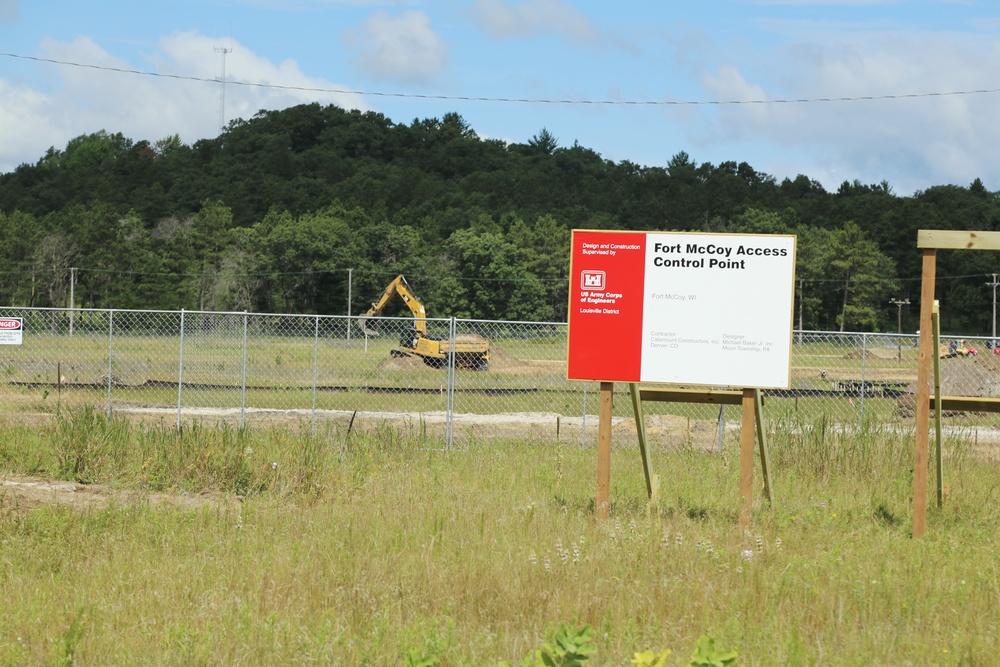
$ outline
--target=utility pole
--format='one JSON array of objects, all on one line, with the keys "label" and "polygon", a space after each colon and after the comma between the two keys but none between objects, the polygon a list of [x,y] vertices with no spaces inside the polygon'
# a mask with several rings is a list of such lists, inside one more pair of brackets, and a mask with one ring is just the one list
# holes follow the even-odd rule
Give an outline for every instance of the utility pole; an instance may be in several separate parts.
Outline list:
[{"label": "utility pole", "polygon": [[234,50],[232,48],[222,47],[214,47],[215,52],[222,53],[222,72],[220,80],[221,86],[219,117],[220,134],[224,131],[225,125],[225,102],[226,80],[226,56]]},{"label": "utility pole", "polygon": [[901,315],[902,307],[905,305],[909,305],[910,303],[909,298],[901,300],[897,299],[892,299],[889,301],[898,307],[898,333],[902,334]]},{"label": "utility pole", "polygon": [[[890,299],[890,302],[897,305],[898,311],[897,315],[898,327],[898,334],[902,334],[902,326],[901,313],[903,305],[909,305],[910,303],[909,298],[901,300],[899,299]],[[901,338],[897,338],[897,357],[898,361],[901,361]]]},{"label": "utility pole", "polygon": [[993,281],[985,284],[993,287],[992,330],[992,347],[996,347],[996,327],[997,317],[996,313],[997,301],[997,285],[998,287],[997,273],[992,273]]}]

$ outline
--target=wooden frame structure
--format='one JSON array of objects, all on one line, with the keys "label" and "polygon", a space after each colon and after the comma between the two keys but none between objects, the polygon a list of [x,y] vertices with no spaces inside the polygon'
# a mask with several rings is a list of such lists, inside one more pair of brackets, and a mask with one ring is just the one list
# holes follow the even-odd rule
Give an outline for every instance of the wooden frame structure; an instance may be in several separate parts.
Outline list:
[{"label": "wooden frame structure", "polygon": [[[629,383],[630,391],[648,495],[651,501],[658,496],[659,476],[653,475],[642,407],[642,402],[674,402],[725,405],[742,405],[740,465],[739,485],[740,489],[739,524],[743,529],[750,525],[752,504],[752,477],[755,434],[759,444],[765,495],[773,507],[773,487],[770,476],[770,464],[763,424],[763,403],[761,390],[752,388],[737,390],[707,390],[672,388],[640,388],[639,383]],[[613,392],[613,382],[601,382],[600,389],[599,430],[598,445],[598,478],[595,514],[598,519],[606,519],[608,515],[610,482],[611,424]]]},{"label": "wooden frame structure", "polygon": [[[914,509],[912,529],[912,537],[921,537],[926,529],[927,492],[929,461],[929,432],[930,410],[936,409],[937,455],[937,498],[939,506],[942,502],[943,478],[940,439],[940,411],[946,409],[1000,412],[1000,398],[978,397],[941,396],[938,365],[938,316],[935,299],[936,257],[938,250],[1000,250],[1000,232],[980,232],[941,230],[918,230],[917,247],[923,250],[916,406],[915,411],[914,494]],[[931,396],[932,371],[935,383],[935,396]]]}]

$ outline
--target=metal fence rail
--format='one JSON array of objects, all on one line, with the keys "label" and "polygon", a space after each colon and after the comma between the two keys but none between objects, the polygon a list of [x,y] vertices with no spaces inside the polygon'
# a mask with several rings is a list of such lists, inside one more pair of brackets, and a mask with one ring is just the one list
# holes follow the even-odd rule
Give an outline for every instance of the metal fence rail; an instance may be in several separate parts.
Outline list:
[{"label": "metal fence rail", "polygon": [[[82,404],[177,425],[192,421],[224,421],[240,425],[282,424],[315,431],[320,428],[371,429],[387,425],[452,441],[498,437],[589,443],[597,441],[597,383],[566,380],[566,325],[562,323],[516,322],[449,319],[428,320],[428,335],[450,343],[470,333],[489,339],[490,368],[477,370],[400,355],[400,339],[406,339],[414,320],[407,318],[378,318],[372,323],[380,335],[370,336],[346,316],[284,315],[231,312],[0,308],[0,318],[22,317],[25,325],[21,345],[0,345],[0,411],[12,415],[50,412]],[[875,423],[911,431],[917,366],[915,335],[800,331],[793,333],[791,389],[765,391],[765,418],[770,421],[791,420],[800,425],[821,423],[845,426]],[[646,425],[653,443],[721,446],[739,424],[739,408],[684,404],[649,404]],[[945,338],[941,369],[943,393],[967,396],[1000,396],[1000,359],[985,338]],[[990,431],[997,420],[989,414],[945,414],[949,426]],[[635,430],[626,385],[618,384],[614,411],[617,430]],[[976,355],[949,354],[968,345],[978,349]]]}]

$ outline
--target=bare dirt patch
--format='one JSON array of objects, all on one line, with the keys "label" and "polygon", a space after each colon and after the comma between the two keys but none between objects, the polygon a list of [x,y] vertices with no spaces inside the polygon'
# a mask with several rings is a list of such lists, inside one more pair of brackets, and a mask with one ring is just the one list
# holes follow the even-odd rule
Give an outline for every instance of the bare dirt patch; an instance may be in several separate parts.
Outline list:
[{"label": "bare dirt patch", "polygon": [[845,354],[842,358],[846,360],[858,360],[862,359],[871,360],[877,360],[885,358],[870,350],[853,350],[852,352]]},{"label": "bare dirt patch", "polygon": [[242,502],[239,497],[216,492],[196,493],[167,493],[113,489],[103,485],[51,480],[37,477],[14,475],[2,475],[0,479],[0,513],[25,513],[44,506],[66,507],[75,510],[102,509],[112,504],[120,506],[147,504],[182,508],[225,507]]},{"label": "bare dirt patch", "polygon": [[[940,360],[940,374],[942,393],[946,395],[981,397],[1000,396],[1000,359],[992,356],[958,357]],[[914,383],[912,391],[917,390]]]},{"label": "bare dirt patch", "polygon": [[391,356],[377,364],[380,370],[404,370],[425,369],[429,371],[433,371],[437,370],[424,363],[418,356]]}]

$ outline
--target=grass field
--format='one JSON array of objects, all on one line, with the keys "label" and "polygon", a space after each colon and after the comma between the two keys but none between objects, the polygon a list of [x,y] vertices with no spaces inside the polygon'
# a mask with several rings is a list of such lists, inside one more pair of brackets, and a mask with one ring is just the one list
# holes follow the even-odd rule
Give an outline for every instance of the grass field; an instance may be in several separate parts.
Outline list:
[{"label": "grass field", "polygon": [[[652,452],[664,490],[657,506],[647,504],[638,451],[620,446],[612,454],[611,519],[600,523],[593,518],[596,450],[526,439],[480,440],[446,451],[439,440],[384,427],[378,433],[349,435],[334,426],[311,438],[289,429],[159,428],[87,411],[63,412],[50,422],[27,426],[8,414],[0,424],[0,589],[0,665],[408,665],[497,665],[501,659],[517,664],[561,623],[594,629],[594,653],[585,665],[628,665],[636,651],[672,649],[666,665],[686,665],[700,636],[711,637],[743,665],[994,665],[1000,630],[1000,541],[996,532],[1000,463],[960,439],[946,442],[946,502],[929,510],[927,535],[910,539],[913,439],[879,428],[830,430],[809,422],[779,422],[770,435],[776,507],[756,501],[750,531],[737,528],[737,452],[714,454],[687,447]],[[22,493],[24,478],[84,482],[69,492]]]}]

